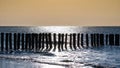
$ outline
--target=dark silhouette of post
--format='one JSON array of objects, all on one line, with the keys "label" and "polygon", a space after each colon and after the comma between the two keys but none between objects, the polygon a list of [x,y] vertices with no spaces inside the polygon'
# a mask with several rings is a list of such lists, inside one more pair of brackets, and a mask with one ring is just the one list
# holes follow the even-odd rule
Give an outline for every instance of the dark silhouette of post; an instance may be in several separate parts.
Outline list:
[{"label": "dark silhouette of post", "polygon": [[90,35],[86,34],[86,46],[88,49],[89,45],[89,36]]},{"label": "dark silhouette of post", "polygon": [[59,32],[58,37],[58,51],[61,51],[61,34]]},{"label": "dark silhouette of post", "polygon": [[25,38],[25,34],[23,32],[22,35],[22,50],[24,50],[25,46],[24,48],[25,44],[23,43],[25,43],[25,39],[23,38]]},{"label": "dark silhouette of post", "polygon": [[104,44],[104,34],[100,34],[100,46],[103,46]]},{"label": "dark silhouette of post", "polygon": [[34,50],[34,43],[35,45],[34,40],[34,33],[32,33],[32,43],[31,47],[32,49],[30,50]]},{"label": "dark silhouette of post", "polygon": [[56,39],[56,33],[54,33],[53,36],[54,43],[54,47],[53,51],[57,50],[56,49],[56,44],[57,46]]},{"label": "dark silhouette of post", "polygon": [[5,42],[6,46],[5,44],[5,51],[8,52],[8,39],[9,41],[8,37],[8,33],[6,33]]},{"label": "dark silhouette of post", "polygon": [[9,46],[11,52],[12,50],[12,33],[9,33]]},{"label": "dark silhouette of post", "polygon": [[32,48],[32,34],[30,32],[28,36],[29,38],[28,39],[28,43],[29,47],[28,47],[31,52]]},{"label": "dark silhouette of post", "polygon": [[18,33],[17,36],[17,50],[20,49],[20,33]]},{"label": "dark silhouette of post", "polygon": [[78,49],[76,47],[76,35],[77,34],[73,33],[73,46],[74,50]]},{"label": "dark silhouette of post", "polygon": [[96,34],[93,34],[93,41],[94,47],[98,47],[96,45]]},{"label": "dark silhouette of post", "polygon": [[66,32],[65,37],[65,49],[68,50],[67,48],[67,44],[68,34]]},{"label": "dark silhouette of post", "polygon": [[1,33],[1,51],[5,50],[4,49],[4,33]]},{"label": "dark silhouette of post", "polygon": [[118,46],[119,46],[120,37],[119,34],[115,34],[115,45]]},{"label": "dark silhouette of post", "polygon": [[38,52],[38,47],[37,49],[38,45],[38,35],[39,34],[35,33],[35,41],[34,39],[35,45],[35,50],[33,51]]},{"label": "dark silhouette of post", "polygon": [[49,52],[52,48],[52,34],[50,32],[48,35],[49,44],[49,48],[48,50]]},{"label": "dark silhouette of post", "polygon": [[81,44],[82,48],[84,48],[84,44],[83,46],[84,43],[84,39],[83,41],[84,37],[84,34],[81,34]]},{"label": "dark silhouette of post", "polygon": [[80,50],[80,33],[78,33],[77,36],[77,46]]},{"label": "dark silhouette of post", "polygon": [[114,45],[114,34],[109,34],[109,45]]},{"label": "dark silhouette of post", "polygon": [[64,51],[64,34],[61,34],[61,50]]},{"label": "dark silhouette of post", "polygon": [[39,51],[42,51],[40,50],[42,46],[42,44],[41,46],[42,40],[42,35],[43,34],[39,33],[39,41],[38,45],[39,43],[38,49],[39,47]]},{"label": "dark silhouette of post", "polygon": [[108,34],[106,34],[106,45],[110,45],[107,43],[109,42],[108,37],[109,39]]},{"label": "dark silhouette of post", "polygon": [[70,49],[73,50],[72,47],[72,34],[70,34]]},{"label": "dark silhouette of post", "polygon": [[44,43],[45,43],[44,39],[45,37],[43,32],[41,37],[43,38],[41,38],[42,42],[41,49],[39,50],[43,51],[44,47]]},{"label": "dark silhouette of post", "polygon": [[[25,34],[25,51],[29,51],[29,34],[27,34],[29,33]],[[32,42],[33,42],[33,41],[32,40]]]},{"label": "dark silhouette of post", "polygon": [[17,40],[17,35],[18,34],[14,33],[14,49],[16,52]]},{"label": "dark silhouette of post", "polygon": [[91,44],[92,48],[94,45],[94,41],[93,34],[91,34]]},{"label": "dark silhouette of post", "polygon": [[47,51],[48,47],[48,44],[47,33],[45,33],[44,37],[45,35],[45,41],[46,49],[43,50]]},{"label": "dark silhouette of post", "polygon": [[98,32],[96,35],[96,45],[99,46],[100,44],[98,43],[100,43],[99,39],[100,39]]}]

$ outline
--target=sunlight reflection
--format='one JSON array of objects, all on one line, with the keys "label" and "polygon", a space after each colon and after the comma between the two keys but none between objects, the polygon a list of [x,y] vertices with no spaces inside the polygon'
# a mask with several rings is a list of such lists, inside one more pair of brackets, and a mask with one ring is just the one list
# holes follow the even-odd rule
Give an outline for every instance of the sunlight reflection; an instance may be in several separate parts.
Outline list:
[{"label": "sunlight reflection", "polygon": [[70,27],[66,27],[54,26],[50,26],[48,27],[44,27],[42,28],[49,32],[53,32],[60,33],[69,32],[73,32],[73,30],[69,28],[72,28]]}]

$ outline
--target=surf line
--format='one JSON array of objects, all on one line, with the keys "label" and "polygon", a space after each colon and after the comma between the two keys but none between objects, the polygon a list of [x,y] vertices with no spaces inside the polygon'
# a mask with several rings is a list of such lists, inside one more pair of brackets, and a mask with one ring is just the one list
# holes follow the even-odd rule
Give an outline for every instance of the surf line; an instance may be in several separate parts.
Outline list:
[{"label": "surf line", "polygon": [[0,55],[0,59],[4,59],[17,60],[21,60],[34,62],[38,63],[47,64],[54,65],[63,66],[67,67],[71,65],[71,64],[60,62],[59,63],[51,62],[44,61],[36,60],[36,59],[29,56],[23,57],[19,56],[7,55]]}]

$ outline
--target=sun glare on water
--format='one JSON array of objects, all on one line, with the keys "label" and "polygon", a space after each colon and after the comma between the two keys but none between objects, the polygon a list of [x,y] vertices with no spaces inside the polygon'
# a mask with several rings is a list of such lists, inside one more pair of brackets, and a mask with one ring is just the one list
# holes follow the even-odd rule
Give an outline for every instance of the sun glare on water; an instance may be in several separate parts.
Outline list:
[{"label": "sun glare on water", "polygon": [[51,26],[47,27],[43,27],[43,29],[49,32],[61,33],[65,33],[66,32],[73,31],[69,28],[71,27],[64,27],[54,26]]}]

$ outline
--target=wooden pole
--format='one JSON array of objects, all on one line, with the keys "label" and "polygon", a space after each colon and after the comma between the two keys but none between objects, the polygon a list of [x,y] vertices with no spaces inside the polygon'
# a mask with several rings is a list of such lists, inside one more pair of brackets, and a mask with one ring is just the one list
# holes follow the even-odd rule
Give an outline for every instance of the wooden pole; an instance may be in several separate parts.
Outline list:
[{"label": "wooden pole", "polygon": [[25,38],[24,33],[22,33],[22,50],[24,50],[25,46],[24,48],[25,44],[24,45],[25,41],[24,36]]},{"label": "wooden pole", "polygon": [[52,37],[50,36],[52,36],[50,32],[48,35],[49,37],[48,41],[49,39],[49,45],[50,43],[48,51],[50,51],[52,48]]},{"label": "wooden pole", "polygon": [[42,37],[41,41],[42,39],[41,51],[43,51],[44,47],[44,42],[45,44],[44,39],[44,33],[42,33]]},{"label": "wooden pole", "polygon": [[17,50],[20,49],[20,33],[18,33],[17,36]]},{"label": "wooden pole", "polygon": [[9,41],[8,37],[8,33],[6,33],[6,37],[5,40],[6,38],[5,43],[6,43],[5,48],[6,52],[8,52],[8,39]]},{"label": "wooden pole", "polygon": [[106,44],[107,46],[109,41],[108,40],[108,34],[106,34]]},{"label": "wooden pole", "polygon": [[29,47],[28,43],[29,39],[29,34],[25,34],[25,51],[29,51]]},{"label": "wooden pole", "polygon": [[120,37],[119,34],[115,34],[115,45],[118,46],[119,46]]},{"label": "wooden pole", "polygon": [[35,41],[35,47],[34,51],[37,52],[38,52],[38,47],[37,49],[38,45],[38,35],[39,34],[35,33],[34,38],[35,38],[34,43]]},{"label": "wooden pole", "polygon": [[4,33],[1,33],[1,50],[3,53],[4,47]]},{"label": "wooden pole", "polygon": [[77,36],[77,46],[80,50],[80,33],[78,33]]},{"label": "wooden pole", "polygon": [[41,47],[42,39],[41,41],[42,37],[42,35],[43,34],[39,33],[39,48],[38,46],[40,52],[42,50],[40,50],[42,46]]},{"label": "wooden pole", "polygon": [[54,47],[53,51],[57,50],[56,49],[56,33],[54,33],[53,36],[54,43]]},{"label": "wooden pole", "polygon": [[100,39],[98,32],[96,35],[96,45],[99,46],[100,44],[98,43],[100,43],[99,39]]},{"label": "wooden pole", "polygon": [[114,34],[109,34],[109,45],[114,45]]},{"label": "wooden pole", "polygon": [[84,44],[84,40],[82,39],[84,39],[84,35],[82,33],[81,36],[81,45],[84,49],[84,45],[82,44]]},{"label": "wooden pole", "polygon": [[73,33],[73,46],[74,50],[78,49],[76,47],[76,35],[77,34]]},{"label": "wooden pole", "polygon": [[61,34],[61,48],[63,52],[64,50],[64,34]]},{"label": "wooden pole", "polygon": [[46,33],[45,38],[46,36],[45,40],[46,38],[46,51],[48,51],[49,44],[47,43],[49,43],[48,40],[48,33]]},{"label": "wooden pole", "polygon": [[32,48],[32,34],[30,33],[28,37],[30,37],[28,39],[29,49],[31,52]]},{"label": "wooden pole", "polygon": [[104,44],[104,34],[100,34],[100,45],[103,46]]},{"label": "wooden pole", "polygon": [[67,39],[68,34],[66,32],[65,37],[65,49],[68,50],[67,47],[67,41],[68,37]]},{"label": "wooden pole", "polygon": [[61,51],[61,44],[60,46],[61,42],[61,37],[60,39],[61,35],[59,32],[58,37],[58,51]]},{"label": "wooden pole", "polygon": [[91,44],[92,48],[94,45],[93,40],[94,42],[93,34],[91,34]]},{"label": "wooden pole", "polygon": [[14,50],[16,51],[17,40],[16,36],[17,38],[17,34],[15,33],[14,33]]},{"label": "wooden pole", "polygon": [[11,52],[12,49],[12,33],[9,33],[9,46]]},{"label": "wooden pole", "polygon": [[89,36],[90,35],[86,34],[86,46],[88,49],[89,45]]},{"label": "wooden pole", "polygon": [[72,47],[72,34],[70,34],[70,49],[73,50]]},{"label": "wooden pole", "polygon": [[93,34],[93,43],[96,48],[96,34]]}]

